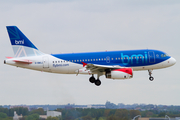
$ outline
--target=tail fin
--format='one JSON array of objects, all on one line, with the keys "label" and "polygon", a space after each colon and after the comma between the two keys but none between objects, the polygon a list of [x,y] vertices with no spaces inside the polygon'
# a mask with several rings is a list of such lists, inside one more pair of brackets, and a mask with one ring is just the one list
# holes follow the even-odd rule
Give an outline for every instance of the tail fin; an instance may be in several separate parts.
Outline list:
[{"label": "tail fin", "polygon": [[11,43],[14,53],[15,57],[20,57],[31,56],[35,56],[42,55],[43,53],[39,51],[36,47],[22,32],[15,26],[7,26],[7,29]]}]

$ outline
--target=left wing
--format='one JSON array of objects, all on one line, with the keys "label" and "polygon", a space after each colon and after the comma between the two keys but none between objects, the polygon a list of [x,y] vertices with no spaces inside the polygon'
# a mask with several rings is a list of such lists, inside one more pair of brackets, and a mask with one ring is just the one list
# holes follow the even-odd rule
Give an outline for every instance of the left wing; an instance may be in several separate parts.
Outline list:
[{"label": "left wing", "polygon": [[114,66],[103,65],[93,64],[89,64],[82,62],[83,63],[83,67],[86,67],[86,69],[91,71],[93,73],[101,72],[105,72],[106,69],[116,69],[125,68],[118,65]]}]

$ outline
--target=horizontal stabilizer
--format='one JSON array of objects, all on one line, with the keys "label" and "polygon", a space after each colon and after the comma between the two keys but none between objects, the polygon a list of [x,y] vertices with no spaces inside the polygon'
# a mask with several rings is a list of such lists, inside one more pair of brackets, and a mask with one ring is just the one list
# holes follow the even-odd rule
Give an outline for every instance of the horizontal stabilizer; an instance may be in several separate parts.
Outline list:
[{"label": "horizontal stabilizer", "polygon": [[5,57],[8,59],[12,59],[14,57]]},{"label": "horizontal stabilizer", "polygon": [[32,61],[26,60],[12,60],[17,63],[28,64],[32,64]]}]

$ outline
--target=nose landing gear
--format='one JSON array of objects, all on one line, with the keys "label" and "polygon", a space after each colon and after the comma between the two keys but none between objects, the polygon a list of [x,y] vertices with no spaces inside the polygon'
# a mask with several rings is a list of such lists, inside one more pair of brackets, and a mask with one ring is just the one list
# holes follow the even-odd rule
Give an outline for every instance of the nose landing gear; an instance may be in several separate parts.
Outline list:
[{"label": "nose landing gear", "polygon": [[152,70],[148,70],[150,78],[149,76],[149,80],[152,81],[154,80],[154,77],[150,76],[152,75]]}]

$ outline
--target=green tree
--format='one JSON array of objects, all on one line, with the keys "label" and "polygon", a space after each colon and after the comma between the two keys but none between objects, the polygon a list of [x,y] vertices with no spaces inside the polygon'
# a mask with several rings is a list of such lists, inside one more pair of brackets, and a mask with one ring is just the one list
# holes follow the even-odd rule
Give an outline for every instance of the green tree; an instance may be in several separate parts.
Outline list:
[{"label": "green tree", "polygon": [[90,116],[89,115],[81,117],[83,120],[90,120],[94,119]]},{"label": "green tree", "polygon": [[102,117],[98,117],[100,118],[97,120],[106,120]]},{"label": "green tree", "polygon": [[27,115],[26,120],[38,120],[39,118],[39,114],[33,114],[28,116]]},{"label": "green tree", "polygon": [[138,115],[141,115],[140,111],[136,110],[130,110],[130,117],[133,118]]},{"label": "green tree", "polygon": [[45,114],[45,113],[44,109],[40,108],[39,109],[33,110],[29,113],[32,114],[46,115]]},{"label": "green tree", "polygon": [[164,112],[160,112],[162,113],[159,113],[158,117],[163,117],[167,114]]},{"label": "green tree", "polygon": [[105,109],[104,114],[105,117],[108,117],[110,113],[110,109]]},{"label": "green tree", "polygon": [[0,118],[7,118],[7,114],[5,113],[0,112]]},{"label": "green tree", "polygon": [[110,115],[112,116],[107,117],[107,120],[118,120],[120,119],[116,116],[114,115]]},{"label": "green tree", "polygon": [[45,120],[60,120],[56,117],[49,117]]},{"label": "green tree", "polygon": [[116,109],[115,116],[116,116],[120,119],[118,120],[128,120],[128,112],[129,114],[128,110],[124,109],[118,109],[117,111]]}]

